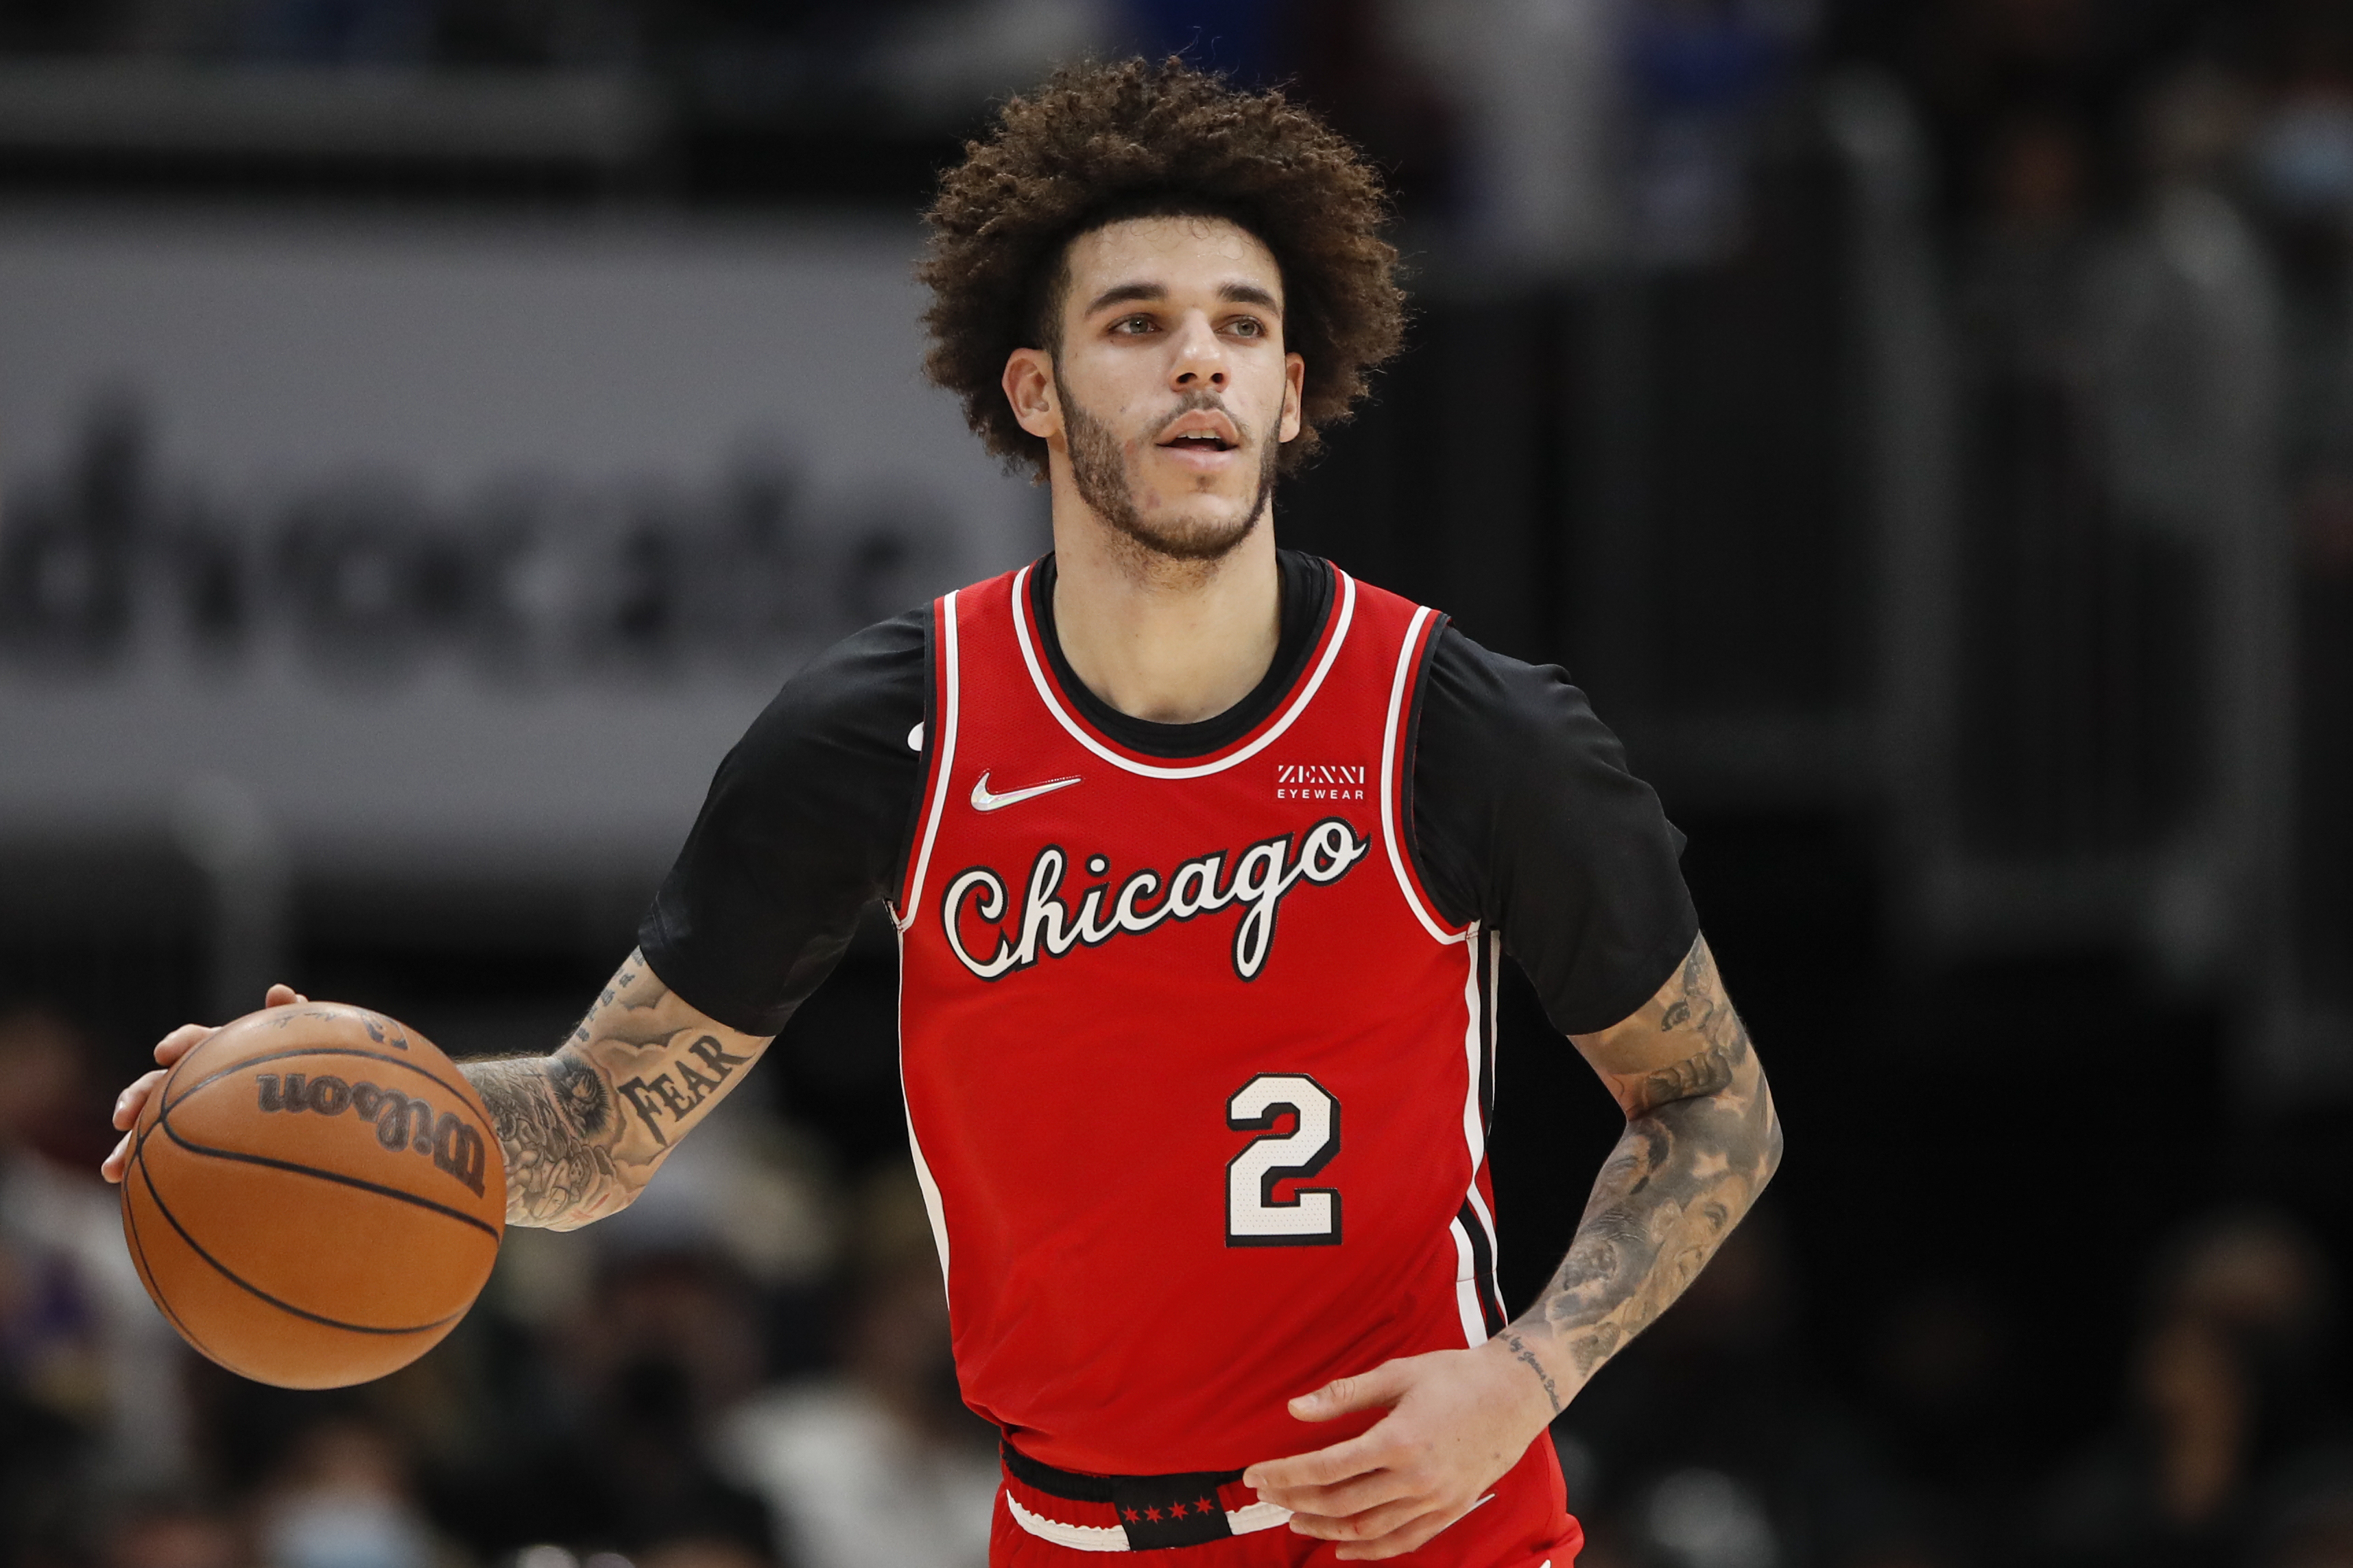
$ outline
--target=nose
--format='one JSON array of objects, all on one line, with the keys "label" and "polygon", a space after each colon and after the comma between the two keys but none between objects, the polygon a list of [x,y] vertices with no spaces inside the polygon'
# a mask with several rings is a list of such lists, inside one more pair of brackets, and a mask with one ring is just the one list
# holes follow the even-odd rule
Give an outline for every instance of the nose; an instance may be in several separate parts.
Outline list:
[{"label": "nose", "polygon": [[1170,384],[1177,390],[1208,389],[1223,391],[1229,376],[1220,342],[1205,311],[1187,311],[1174,337]]}]

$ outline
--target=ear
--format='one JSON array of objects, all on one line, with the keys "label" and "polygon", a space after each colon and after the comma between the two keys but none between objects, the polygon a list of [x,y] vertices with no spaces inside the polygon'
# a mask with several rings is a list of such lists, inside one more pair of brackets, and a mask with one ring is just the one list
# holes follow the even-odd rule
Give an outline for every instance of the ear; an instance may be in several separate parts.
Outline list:
[{"label": "ear", "polygon": [[1043,350],[1022,348],[1012,351],[1005,367],[1000,384],[1018,423],[1030,435],[1049,440],[1061,432],[1061,422],[1055,385],[1051,356]]},{"label": "ear", "polygon": [[1282,413],[1278,426],[1278,441],[1286,443],[1295,438],[1303,429],[1304,361],[1299,353],[1292,353],[1285,355],[1284,367],[1285,386]]}]

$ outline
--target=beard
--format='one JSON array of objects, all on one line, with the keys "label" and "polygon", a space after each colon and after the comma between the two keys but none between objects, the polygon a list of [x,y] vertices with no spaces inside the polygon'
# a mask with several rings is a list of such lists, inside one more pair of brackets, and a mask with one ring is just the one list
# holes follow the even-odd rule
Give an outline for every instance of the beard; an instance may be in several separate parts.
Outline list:
[{"label": "beard", "polygon": [[[1222,559],[1248,539],[1268,510],[1276,478],[1279,446],[1269,441],[1262,451],[1255,493],[1245,514],[1225,520],[1150,521],[1136,503],[1120,438],[1073,400],[1057,374],[1056,382],[1064,414],[1074,485],[1093,512],[1142,550],[1172,562],[1208,563]],[[1221,401],[1213,392],[1187,392],[1164,424],[1196,409],[1222,408]],[[1246,446],[1250,432],[1236,419],[1237,431]]]}]

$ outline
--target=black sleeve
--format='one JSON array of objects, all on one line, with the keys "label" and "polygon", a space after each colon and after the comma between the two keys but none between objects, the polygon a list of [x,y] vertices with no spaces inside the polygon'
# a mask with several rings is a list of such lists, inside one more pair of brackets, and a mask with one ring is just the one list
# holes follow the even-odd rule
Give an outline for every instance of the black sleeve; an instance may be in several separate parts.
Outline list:
[{"label": "black sleeve", "polygon": [[692,1006],[734,1029],[773,1036],[831,970],[849,942],[864,905],[893,891],[922,792],[927,752],[911,744],[911,731],[928,719],[928,606],[868,628],[829,649],[790,679],[720,764],[698,819],[638,931],[641,949],[656,974]]},{"label": "black sleeve", "polygon": [[1554,1025],[1567,1034],[1598,1032],[1630,1016],[1665,983],[1697,935],[1697,921],[1678,867],[1684,838],[1665,818],[1654,791],[1627,771],[1622,746],[1559,667],[1533,667],[1486,650],[1449,626],[1435,638],[1418,693],[1418,742],[1411,778],[1415,847],[1424,882],[1441,912],[1459,924],[1475,918],[1500,931],[1535,986]]}]

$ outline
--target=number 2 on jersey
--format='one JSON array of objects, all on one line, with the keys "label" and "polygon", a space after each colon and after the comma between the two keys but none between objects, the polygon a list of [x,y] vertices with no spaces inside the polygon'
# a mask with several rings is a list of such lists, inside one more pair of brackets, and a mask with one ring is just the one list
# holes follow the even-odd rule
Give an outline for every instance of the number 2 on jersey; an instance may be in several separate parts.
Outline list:
[{"label": "number 2 on jersey", "polygon": [[[1249,1142],[1228,1165],[1226,1242],[1229,1247],[1320,1246],[1338,1244],[1342,1238],[1342,1194],[1331,1188],[1298,1188],[1290,1198],[1278,1201],[1273,1194],[1279,1182],[1317,1174],[1340,1147],[1340,1103],[1313,1078],[1299,1074],[1259,1074],[1239,1089],[1227,1104],[1227,1124],[1233,1130],[1264,1130],[1267,1134]],[[1296,1128],[1286,1133],[1272,1131],[1285,1112],[1296,1117]]]}]

